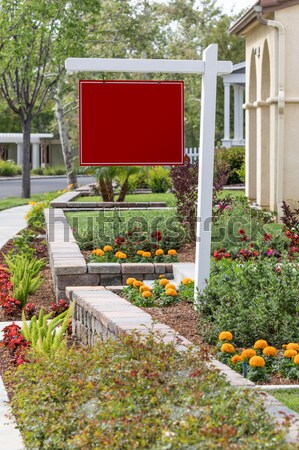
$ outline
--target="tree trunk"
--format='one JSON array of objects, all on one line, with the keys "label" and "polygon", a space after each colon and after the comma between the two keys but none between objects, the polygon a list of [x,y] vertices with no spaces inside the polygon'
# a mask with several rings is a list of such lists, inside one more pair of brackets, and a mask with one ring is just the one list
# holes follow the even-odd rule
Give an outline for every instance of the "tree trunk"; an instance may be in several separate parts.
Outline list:
[{"label": "tree trunk", "polygon": [[117,202],[124,202],[126,195],[128,191],[129,185],[129,176],[127,176],[123,184],[122,185],[119,196],[117,200]]},{"label": "tree trunk", "polygon": [[23,135],[23,159],[22,182],[22,198],[30,198],[31,191],[30,184],[30,143],[31,121],[31,117],[27,117],[22,123]]},{"label": "tree trunk", "polygon": [[77,175],[73,165],[72,159],[71,148],[69,139],[67,131],[67,125],[66,121],[65,114],[62,104],[58,95],[55,95],[55,101],[56,105],[55,114],[57,119],[61,143],[64,162],[65,167],[68,179],[68,183],[71,188],[74,189],[78,187]]}]

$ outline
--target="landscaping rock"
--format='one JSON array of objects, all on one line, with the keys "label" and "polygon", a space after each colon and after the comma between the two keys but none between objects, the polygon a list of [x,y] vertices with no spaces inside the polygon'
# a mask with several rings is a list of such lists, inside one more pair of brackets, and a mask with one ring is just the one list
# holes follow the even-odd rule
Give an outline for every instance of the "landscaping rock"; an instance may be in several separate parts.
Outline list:
[{"label": "landscaping rock", "polygon": [[124,263],[122,264],[121,265],[121,270],[123,274],[129,274],[127,273],[134,274],[139,274],[154,273],[154,264],[150,263]]},{"label": "landscaping rock", "polygon": [[121,272],[121,265],[118,263],[110,263],[106,262],[104,263],[89,263],[87,264],[88,270],[89,273],[104,274],[120,274]]},{"label": "landscaping rock", "polygon": [[57,285],[58,289],[62,290],[63,289],[70,286],[98,286],[100,279],[99,275],[95,274],[87,274],[87,273],[81,276],[70,274],[72,275],[60,275],[57,279]]}]

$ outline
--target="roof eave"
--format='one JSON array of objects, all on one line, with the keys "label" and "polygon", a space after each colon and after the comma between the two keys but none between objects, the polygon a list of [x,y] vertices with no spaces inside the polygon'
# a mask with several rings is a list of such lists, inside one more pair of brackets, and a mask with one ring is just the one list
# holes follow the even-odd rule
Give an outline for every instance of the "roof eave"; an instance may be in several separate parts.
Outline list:
[{"label": "roof eave", "polygon": [[256,13],[254,9],[254,7],[252,7],[241,17],[235,22],[231,25],[228,31],[231,34],[239,35],[242,34],[245,29],[253,23],[256,19]]}]

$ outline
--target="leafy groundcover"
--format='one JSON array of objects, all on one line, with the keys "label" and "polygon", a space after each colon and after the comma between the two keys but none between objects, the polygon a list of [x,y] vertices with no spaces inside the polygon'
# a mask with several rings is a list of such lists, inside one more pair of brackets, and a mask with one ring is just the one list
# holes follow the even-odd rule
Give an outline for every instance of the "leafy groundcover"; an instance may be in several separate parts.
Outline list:
[{"label": "leafy groundcover", "polygon": [[172,345],[166,345],[150,337],[142,342],[136,335],[122,340],[104,342],[91,349],[74,347],[59,350],[52,358],[31,354],[31,363],[25,363],[8,377],[14,391],[12,405],[28,449],[147,449],[156,450],[179,449],[230,449],[234,450],[273,449],[295,449],[284,442],[283,435],[274,430],[274,422],[264,411],[258,394],[252,391],[234,389],[228,386],[218,374],[209,370],[204,364],[206,354],[201,350],[191,350],[179,355]]}]

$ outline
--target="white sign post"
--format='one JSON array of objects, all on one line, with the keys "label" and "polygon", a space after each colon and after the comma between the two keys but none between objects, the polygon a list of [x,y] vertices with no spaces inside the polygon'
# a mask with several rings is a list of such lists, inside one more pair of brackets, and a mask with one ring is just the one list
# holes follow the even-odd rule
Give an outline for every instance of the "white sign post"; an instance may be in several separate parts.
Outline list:
[{"label": "white sign post", "polygon": [[204,52],[202,61],[196,60],[180,60],[116,59],[90,58],[68,58],[65,62],[65,67],[68,72],[125,72],[148,73],[181,73],[203,74],[202,83],[200,139],[199,172],[197,218],[196,247],[195,272],[195,298],[199,290],[201,292],[209,279],[210,267],[211,233],[212,211],[213,179],[214,152],[215,130],[217,76],[231,73],[233,69],[232,62],[218,61],[218,48],[217,44],[211,44]]}]

